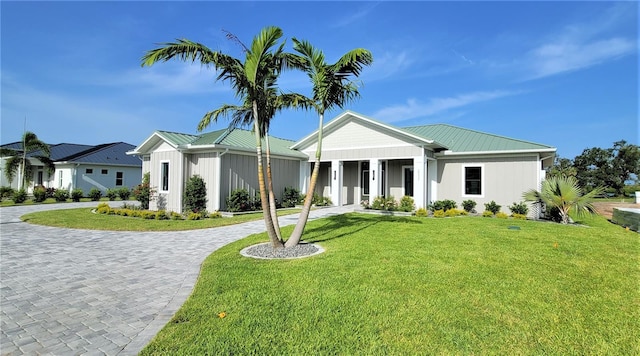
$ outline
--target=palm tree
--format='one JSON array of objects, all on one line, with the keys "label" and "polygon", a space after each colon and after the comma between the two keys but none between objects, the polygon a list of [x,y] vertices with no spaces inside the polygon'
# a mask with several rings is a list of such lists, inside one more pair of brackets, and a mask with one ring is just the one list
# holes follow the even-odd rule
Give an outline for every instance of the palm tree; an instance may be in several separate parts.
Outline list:
[{"label": "palm tree", "polygon": [[569,214],[573,211],[579,216],[597,213],[594,207],[591,203],[593,199],[604,191],[599,187],[586,194],[582,194],[582,190],[578,184],[577,179],[572,176],[557,176],[546,179],[542,184],[541,192],[532,189],[524,193],[523,197],[525,201],[537,202],[541,202],[552,208],[557,208],[560,215],[561,223],[565,224],[569,223],[570,219]]},{"label": "palm tree", "polygon": [[343,108],[347,104],[360,96],[357,84],[349,78],[359,76],[364,66],[369,65],[373,62],[373,57],[369,50],[360,48],[349,51],[333,64],[326,64],[323,52],[315,48],[307,41],[299,41],[293,37],[294,50],[299,53],[293,62],[294,66],[304,71],[312,83],[312,95],[313,106],[319,115],[318,138],[314,167],[302,210],[297,223],[291,236],[287,241],[285,247],[298,245],[307,222],[312,202],[313,194],[319,173],[323,132],[323,122],[325,112],[335,107]]},{"label": "palm tree", "polygon": [[50,157],[50,150],[49,145],[38,139],[37,134],[27,131],[23,134],[22,141],[22,150],[14,150],[4,148],[0,149],[0,156],[4,157],[8,157],[5,163],[5,175],[9,182],[12,182],[19,168],[20,170],[20,182],[19,189],[24,189],[25,184],[27,185],[32,181],[33,175],[33,168],[31,163],[27,156],[31,153],[31,157],[36,159],[43,163],[50,175],[55,171],[55,167]]},{"label": "palm tree", "polygon": [[[201,44],[184,39],[180,39],[173,43],[166,43],[161,47],[147,52],[142,59],[142,66],[149,66],[159,61],[167,61],[175,57],[184,61],[199,62],[206,66],[214,66],[219,72],[217,80],[229,81],[236,94],[245,104],[250,105],[253,119],[253,128],[256,141],[256,148],[258,172],[258,180],[264,219],[268,235],[274,247],[282,247],[283,243],[277,235],[268,201],[262,158],[262,138],[261,131],[265,121],[272,119],[260,110],[265,107],[260,103],[267,98],[266,92],[275,86],[276,79],[281,71],[287,64],[286,55],[283,51],[284,43],[274,50],[275,46],[282,36],[282,29],[271,26],[263,28],[260,33],[254,37],[250,48],[245,48],[245,57],[243,61],[218,51],[214,51]],[[204,128],[211,122],[212,112],[205,114],[198,128]]]}]

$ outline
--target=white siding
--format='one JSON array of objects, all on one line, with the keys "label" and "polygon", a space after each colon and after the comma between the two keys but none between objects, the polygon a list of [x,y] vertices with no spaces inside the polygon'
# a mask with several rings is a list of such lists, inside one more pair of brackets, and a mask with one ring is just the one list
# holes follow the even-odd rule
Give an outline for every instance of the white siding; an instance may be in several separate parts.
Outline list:
[{"label": "white siding", "polygon": [[[156,198],[150,202],[150,210],[165,210],[169,211],[182,212],[182,193],[184,184],[183,179],[182,155],[179,151],[169,151],[153,152],[150,157],[150,185],[156,192]],[[169,162],[169,188],[168,192],[160,192],[161,178],[161,162]]]},{"label": "white siding", "polygon": [[197,175],[201,177],[205,183],[207,191],[207,211],[215,211],[217,205],[215,204],[219,196],[219,186],[218,175],[216,171],[216,163],[218,152],[206,152],[204,153],[197,153],[188,155],[186,168],[187,172],[187,179],[195,175]]}]

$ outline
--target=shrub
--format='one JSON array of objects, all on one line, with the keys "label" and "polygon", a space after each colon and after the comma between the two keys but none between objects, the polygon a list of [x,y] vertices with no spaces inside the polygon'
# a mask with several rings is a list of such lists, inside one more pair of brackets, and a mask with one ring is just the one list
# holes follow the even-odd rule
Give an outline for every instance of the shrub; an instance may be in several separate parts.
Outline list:
[{"label": "shrub", "polygon": [[433,216],[436,218],[443,218],[445,217],[445,213],[444,210],[436,210],[433,212]]},{"label": "shrub", "polygon": [[144,219],[155,219],[156,217],[156,212],[151,211],[147,210],[142,210],[144,211],[130,211],[133,213],[129,216],[139,216]]},{"label": "shrub", "polygon": [[526,220],[527,218],[527,216],[522,214],[520,214],[514,213],[516,214],[512,214],[512,216],[514,219],[521,220]]},{"label": "shrub", "polygon": [[397,204],[395,200],[391,197],[386,198],[382,196],[377,196],[374,200],[371,206],[371,209],[380,210],[393,211],[397,210]]},{"label": "shrub", "polygon": [[0,187],[0,201],[1,201],[6,198],[10,198],[13,196],[14,192],[13,188],[7,186],[4,186]]},{"label": "shrub", "polygon": [[92,187],[89,192],[88,194],[89,198],[93,201],[99,201],[102,195],[102,193],[98,188],[94,187]]},{"label": "shrub", "polygon": [[217,212],[210,213],[208,217],[213,219],[218,218],[222,218],[222,214],[220,212],[216,211]]},{"label": "shrub", "polygon": [[463,210],[454,209],[450,209],[444,212],[446,217],[453,217],[458,216],[463,214]]},{"label": "shrub", "polygon": [[83,196],[83,190],[80,188],[76,188],[72,190],[71,194],[71,198],[73,202],[79,202],[80,200]]},{"label": "shrub", "polygon": [[34,201],[37,202],[43,202],[46,198],[46,189],[43,187],[35,187],[33,191]]},{"label": "shrub", "polygon": [[282,206],[286,208],[289,207],[294,207],[301,202],[300,194],[299,190],[292,187],[285,187],[283,197]]},{"label": "shrub", "polygon": [[528,215],[527,214],[529,209],[527,204],[525,202],[515,203],[515,202],[510,206],[508,207],[510,210],[512,214]]},{"label": "shrub", "polygon": [[365,209],[369,209],[371,208],[369,202],[369,200],[362,200],[360,203],[361,206]]},{"label": "shrub", "polygon": [[192,212],[187,215],[187,220],[201,220],[203,218],[202,214],[194,212]]},{"label": "shrub", "polygon": [[239,212],[252,210],[252,205],[250,201],[248,192],[244,189],[237,189],[232,191],[230,195],[226,200],[227,210],[231,212]]},{"label": "shrub", "polygon": [[485,205],[485,211],[487,210],[491,212],[491,213],[495,215],[496,214],[500,211],[501,207],[501,206],[495,203],[496,202],[492,200],[491,202],[483,204]]},{"label": "shrub", "polygon": [[69,193],[67,190],[63,189],[57,189],[55,192],[54,197],[57,202],[66,202],[67,199],[69,199]]},{"label": "shrub", "polygon": [[118,196],[118,191],[115,189],[107,189],[105,196],[110,200],[108,201],[114,201]]},{"label": "shrub", "polygon": [[149,204],[155,191],[150,185],[150,173],[146,172],[143,176],[142,183],[135,187],[133,191],[133,194],[137,200],[141,203],[141,209],[149,209]]},{"label": "shrub", "polygon": [[455,201],[451,200],[438,200],[440,201],[436,201],[431,204],[430,208],[432,211],[441,210],[446,211],[450,209],[456,209],[457,205]]},{"label": "shrub", "polygon": [[475,211],[476,204],[478,204],[475,201],[471,200],[466,200],[462,202],[463,209],[467,212],[471,212],[470,213]]},{"label": "shrub", "polygon": [[131,194],[131,192],[128,187],[123,187],[119,189],[118,188],[117,193],[121,200],[128,200]]},{"label": "shrub", "polygon": [[175,212],[171,212],[170,215],[171,220],[183,220],[183,216],[179,213]]},{"label": "shrub", "polygon": [[203,179],[199,175],[191,176],[187,182],[184,194],[183,202],[186,210],[193,212],[200,212],[206,209],[207,198],[207,194],[206,185]]},{"label": "shrub", "polygon": [[54,198],[55,193],[57,189],[52,187],[48,187],[50,188],[46,188],[46,198]]},{"label": "shrub", "polygon": [[496,215],[497,218],[506,219],[508,218],[508,215],[506,213],[502,212],[498,212]]},{"label": "shrub", "polygon": [[155,220],[167,220],[170,218],[164,210],[160,210],[155,213]]},{"label": "shrub", "polygon": [[424,208],[420,208],[416,210],[415,215],[415,216],[420,217],[424,217],[428,216],[428,211]]},{"label": "shrub", "polygon": [[104,214],[109,214],[111,213],[111,209],[109,205],[106,203],[101,203],[97,205],[96,211],[97,213]]},{"label": "shrub", "polygon": [[490,210],[485,210],[482,215],[482,217],[492,217],[494,216],[493,212],[489,211]]},{"label": "shrub", "polygon": [[15,202],[13,203],[19,204],[24,203],[27,197],[27,192],[23,189],[19,189],[13,193],[12,200]]},{"label": "shrub", "polygon": [[313,205],[318,206],[327,206],[332,205],[332,202],[330,198],[328,197],[323,197],[318,194],[314,192],[312,202]]},{"label": "shrub", "polygon": [[413,198],[409,196],[403,196],[400,201],[399,208],[398,208],[400,211],[409,212],[413,211],[415,208],[415,206]]}]

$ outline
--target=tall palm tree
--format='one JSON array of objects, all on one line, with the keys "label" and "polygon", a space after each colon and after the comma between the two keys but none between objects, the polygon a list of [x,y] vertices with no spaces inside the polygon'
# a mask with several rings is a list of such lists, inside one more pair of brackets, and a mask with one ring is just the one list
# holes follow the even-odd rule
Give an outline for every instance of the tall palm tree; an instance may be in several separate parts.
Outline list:
[{"label": "tall palm tree", "polygon": [[13,150],[4,148],[0,149],[0,156],[4,157],[8,157],[5,163],[5,175],[9,182],[12,182],[19,168],[20,170],[20,180],[19,189],[24,189],[24,186],[29,184],[32,180],[33,176],[33,167],[27,156],[32,153],[31,157],[36,159],[43,163],[50,175],[55,171],[55,167],[50,157],[50,150],[49,145],[40,140],[34,132],[26,131],[22,137],[22,150]]},{"label": "tall palm tree", "polygon": [[[258,172],[258,180],[264,219],[268,235],[274,247],[283,247],[283,242],[278,238],[275,228],[268,201],[263,162],[261,130],[263,122],[270,119],[260,111],[260,101],[266,98],[265,92],[274,86],[279,73],[287,64],[286,55],[283,50],[284,42],[274,49],[283,34],[281,28],[270,26],[264,28],[253,39],[250,48],[246,48],[244,61],[218,51],[214,51],[201,44],[184,39],[180,39],[173,43],[165,43],[160,47],[147,52],[142,59],[142,66],[149,66],[159,61],[167,61],[174,58],[193,62],[197,61],[206,66],[214,66],[219,72],[217,80],[228,80],[235,91],[236,96],[245,103],[250,104],[253,118],[253,128],[256,141],[256,148]],[[201,122],[200,128],[206,127],[208,112]]]},{"label": "tall palm tree", "polygon": [[373,57],[370,51],[360,48],[352,50],[346,53],[335,64],[327,64],[323,52],[315,48],[307,41],[294,39],[294,49],[298,54],[292,64],[306,73],[312,84],[312,101],[319,117],[318,136],[314,167],[305,199],[298,221],[291,236],[287,241],[285,247],[298,245],[307,222],[319,173],[323,132],[323,122],[325,112],[335,107],[343,108],[346,104],[360,97],[357,84],[350,78],[359,76],[364,66],[372,64]]},{"label": "tall palm tree", "polygon": [[568,224],[570,220],[569,214],[573,211],[579,216],[596,213],[596,210],[592,204],[592,200],[604,190],[597,188],[586,194],[582,194],[582,190],[578,184],[577,179],[572,176],[555,176],[543,181],[540,192],[532,189],[524,193],[523,197],[525,201],[537,202],[541,202],[552,208],[558,208],[562,224]]}]

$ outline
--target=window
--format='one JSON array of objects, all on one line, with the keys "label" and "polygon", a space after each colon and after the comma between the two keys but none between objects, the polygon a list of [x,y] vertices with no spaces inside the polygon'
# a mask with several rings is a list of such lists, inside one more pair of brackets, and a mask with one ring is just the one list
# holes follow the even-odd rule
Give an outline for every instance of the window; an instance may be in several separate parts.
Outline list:
[{"label": "window", "polygon": [[85,173],[86,174],[93,174],[93,169],[91,168],[86,168]]},{"label": "window", "polygon": [[169,189],[169,162],[162,162],[161,165],[161,180],[160,178],[161,184],[161,191],[168,191]]},{"label": "window", "polygon": [[105,175],[108,174],[108,170],[106,169],[102,169],[101,172],[101,174]]},{"label": "window", "polygon": [[37,185],[43,186],[43,171],[41,170],[40,169],[37,173]]},{"label": "window", "polygon": [[62,188],[63,184],[63,171],[59,171],[59,188]]},{"label": "window", "polygon": [[123,184],[123,172],[116,172],[116,180],[115,185],[118,186],[122,186]]},{"label": "window", "polygon": [[404,195],[408,196],[413,197],[414,176],[413,167],[408,166],[404,166],[406,167],[403,167],[403,177]]},{"label": "window", "polygon": [[362,189],[362,195],[369,195],[369,163],[367,162],[363,162],[362,165],[361,185]]},{"label": "window", "polygon": [[482,182],[482,166],[469,166],[464,168],[464,195],[483,195]]}]

